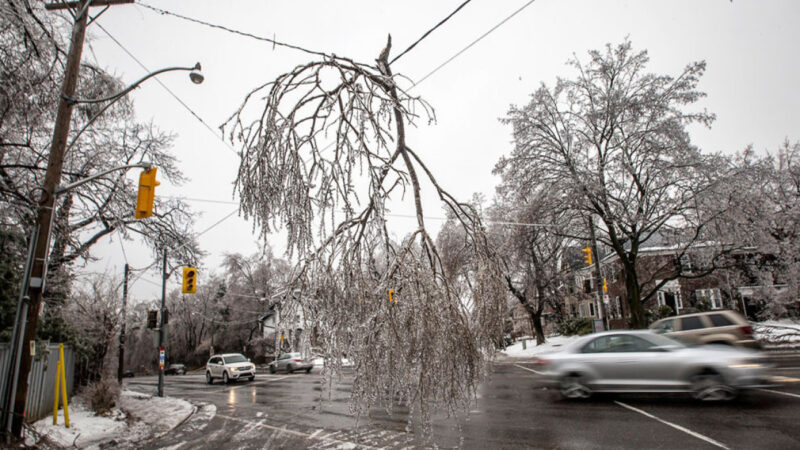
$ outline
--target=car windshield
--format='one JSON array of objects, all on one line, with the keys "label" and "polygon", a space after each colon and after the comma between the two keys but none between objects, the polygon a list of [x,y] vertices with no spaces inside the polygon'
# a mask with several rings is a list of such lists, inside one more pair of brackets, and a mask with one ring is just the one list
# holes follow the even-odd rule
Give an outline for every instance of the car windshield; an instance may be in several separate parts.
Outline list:
[{"label": "car windshield", "polygon": [[225,356],[224,359],[226,363],[236,363],[247,362],[247,358],[240,354],[235,354],[237,355],[233,355]]}]

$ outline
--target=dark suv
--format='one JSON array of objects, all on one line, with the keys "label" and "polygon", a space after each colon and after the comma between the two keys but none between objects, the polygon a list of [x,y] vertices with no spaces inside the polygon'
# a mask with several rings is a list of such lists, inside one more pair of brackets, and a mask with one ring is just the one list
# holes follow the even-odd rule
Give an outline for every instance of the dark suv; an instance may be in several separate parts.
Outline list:
[{"label": "dark suv", "polygon": [[182,364],[170,364],[164,372],[165,375],[182,375],[186,373],[185,366]]},{"label": "dark suv", "polygon": [[760,343],[755,339],[751,325],[742,315],[737,312],[728,310],[717,310],[699,313],[689,314],[671,317],[659,320],[650,325],[650,330],[680,340],[689,344],[722,344],[759,349],[761,348]]}]

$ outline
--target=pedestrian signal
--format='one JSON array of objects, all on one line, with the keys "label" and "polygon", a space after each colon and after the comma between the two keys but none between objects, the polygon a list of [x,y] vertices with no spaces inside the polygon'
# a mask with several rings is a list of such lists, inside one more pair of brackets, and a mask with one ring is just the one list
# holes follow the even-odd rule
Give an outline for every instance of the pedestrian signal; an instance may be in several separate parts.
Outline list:
[{"label": "pedestrian signal", "polygon": [[156,310],[150,310],[152,311],[148,311],[147,323],[147,327],[148,329],[152,329],[157,328],[157,317],[158,311]]}]

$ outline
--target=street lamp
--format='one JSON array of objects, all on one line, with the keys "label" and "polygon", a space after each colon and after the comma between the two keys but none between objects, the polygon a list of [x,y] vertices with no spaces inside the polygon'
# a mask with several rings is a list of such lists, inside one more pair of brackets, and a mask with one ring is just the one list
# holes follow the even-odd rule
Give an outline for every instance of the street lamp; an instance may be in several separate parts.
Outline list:
[{"label": "street lamp", "polygon": [[[31,366],[31,356],[28,350],[30,342],[34,339],[46,274],[47,260],[55,197],[90,180],[84,180],[59,188],[63,163],[66,152],[73,146],[84,131],[101,115],[117,101],[151,77],[170,71],[189,71],[191,81],[198,85],[204,80],[199,62],[191,67],[169,67],[148,74],[121,91],[108,97],[86,100],[73,98],[76,88],[84,35],[88,15],[85,10],[92,3],[87,1],[86,6],[77,19],[67,60],[61,98],[57,110],[52,142],[35,225],[31,235],[30,248],[18,304],[12,339],[10,361],[13,367],[8,372],[0,407],[3,417],[3,426],[9,437],[13,435],[20,436],[28,389],[28,377]],[[106,103],[98,113],[94,114],[67,145],[73,105],[80,103]],[[123,166],[105,172],[101,175],[117,170],[123,170],[133,166]]]},{"label": "street lamp", "polygon": [[64,95],[61,96],[68,104],[73,105],[81,103],[91,104],[96,103],[109,102],[105,106],[92,116],[76,134],[66,148],[65,152],[69,151],[86,129],[109,108],[121,98],[150,78],[169,71],[190,71],[189,78],[195,84],[201,84],[204,80],[204,76],[200,73],[201,69],[201,65],[198,61],[193,67],[168,67],[151,73],[138,80],[123,90],[110,96],[98,99],[84,100],[77,99]]}]

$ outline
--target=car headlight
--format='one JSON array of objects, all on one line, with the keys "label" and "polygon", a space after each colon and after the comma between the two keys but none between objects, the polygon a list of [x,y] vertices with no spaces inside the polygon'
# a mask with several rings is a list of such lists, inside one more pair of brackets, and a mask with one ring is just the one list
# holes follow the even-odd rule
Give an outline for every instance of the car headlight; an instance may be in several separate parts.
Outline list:
[{"label": "car headlight", "polygon": [[728,365],[729,368],[734,369],[755,369],[764,367],[764,365],[760,363],[756,362],[751,362],[744,361],[737,363]]}]

